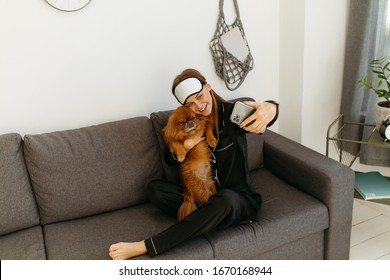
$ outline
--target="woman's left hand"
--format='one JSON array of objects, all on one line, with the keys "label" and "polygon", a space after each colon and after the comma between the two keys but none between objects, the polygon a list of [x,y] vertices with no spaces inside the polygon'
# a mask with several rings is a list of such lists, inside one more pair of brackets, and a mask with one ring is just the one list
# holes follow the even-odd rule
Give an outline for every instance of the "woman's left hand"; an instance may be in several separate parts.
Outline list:
[{"label": "woman's left hand", "polygon": [[277,109],[277,105],[269,102],[259,102],[245,101],[244,103],[256,109],[254,113],[243,121],[240,126],[244,129],[249,132],[256,133],[264,133],[267,127],[268,123],[272,121],[276,115]]}]

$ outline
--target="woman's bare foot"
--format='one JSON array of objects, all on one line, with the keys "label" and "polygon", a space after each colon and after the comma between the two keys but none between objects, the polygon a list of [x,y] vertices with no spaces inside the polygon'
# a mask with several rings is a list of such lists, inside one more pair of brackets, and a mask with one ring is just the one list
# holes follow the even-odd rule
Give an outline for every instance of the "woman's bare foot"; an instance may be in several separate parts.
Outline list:
[{"label": "woman's bare foot", "polygon": [[144,241],[141,241],[137,242],[122,242],[114,244],[111,245],[109,249],[109,256],[114,260],[124,260],[141,255],[147,253],[147,250]]}]

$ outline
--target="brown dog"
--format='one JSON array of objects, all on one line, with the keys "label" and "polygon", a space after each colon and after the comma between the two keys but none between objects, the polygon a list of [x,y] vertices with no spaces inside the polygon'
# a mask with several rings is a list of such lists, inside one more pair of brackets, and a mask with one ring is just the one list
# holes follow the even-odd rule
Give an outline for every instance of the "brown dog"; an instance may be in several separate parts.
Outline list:
[{"label": "brown dog", "polygon": [[[215,186],[211,176],[210,153],[208,149],[208,145],[214,147],[217,141],[213,133],[213,128],[211,123],[206,117],[196,114],[190,109],[185,106],[179,106],[170,116],[167,124],[163,129],[163,137],[171,152],[174,153],[177,159],[180,163],[180,170],[181,180],[184,191],[183,193],[184,201],[178,211],[178,220],[180,221],[200,206],[207,202],[210,196],[216,192]],[[192,137],[202,137],[203,135],[205,139],[191,149],[188,153],[184,147],[184,142]]]}]

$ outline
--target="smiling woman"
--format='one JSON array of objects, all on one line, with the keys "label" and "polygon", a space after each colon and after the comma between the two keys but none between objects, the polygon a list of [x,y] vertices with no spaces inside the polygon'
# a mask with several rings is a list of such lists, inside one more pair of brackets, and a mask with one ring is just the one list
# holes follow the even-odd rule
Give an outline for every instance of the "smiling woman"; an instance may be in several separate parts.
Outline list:
[{"label": "smiling woman", "polygon": [[[257,193],[249,173],[249,168],[247,162],[247,149],[246,132],[258,133],[274,123],[278,116],[278,105],[274,102],[247,102],[255,111],[245,120],[250,125],[241,127],[229,121],[235,104],[226,101],[215,92],[202,74],[195,69],[189,68],[177,75],[172,84],[172,93],[182,106],[170,115],[167,126],[163,130],[166,145],[164,153],[167,160],[166,164],[179,166],[182,182],[163,179],[152,180],[148,185],[148,195],[151,202],[166,214],[177,218],[178,222],[161,232],[140,241],[132,242],[121,242],[113,244],[109,247],[109,254],[112,259],[127,259],[148,253],[152,257],[163,253],[186,241],[216,229],[221,230],[254,219],[262,202],[261,195]],[[188,136],[184,132],[185,137],[176,137],[176,132],[183,120],[191,122],[191,129],[195,124],[195,120],[204,120],[203,127]],[[183,135],[181,128],[179,135]],[[191,139],[191,146],[187,143]]]},{"label": "smiling woman", "polygon": [[91,1],[92,0],[45,0],[48,4],[57,9],[63,11],[71,12],[79,10],[87,6]]}]

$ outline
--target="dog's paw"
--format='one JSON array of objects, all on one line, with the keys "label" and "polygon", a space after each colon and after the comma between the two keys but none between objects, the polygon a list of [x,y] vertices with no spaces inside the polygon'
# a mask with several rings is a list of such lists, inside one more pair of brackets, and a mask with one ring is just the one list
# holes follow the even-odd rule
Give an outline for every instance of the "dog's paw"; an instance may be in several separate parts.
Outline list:
[{"label": "dog's paw", "polygon": [[217,139],[214,137],[210,137],[206,139],[207,144],[212,147],[215,147],[217,144]]},{"label": "dog's paw", "polygon": [[176,156],[176,160],[179,162],[183,162],[185,160],[186,154],[185,152],[177,152],[175,156]]},{"label": "dog's paw", "polygon": [[190,214],[197,209],[196,205],[190,202],[186,201],[185,201],[180,207],[178,211],[177,216],[178,221],[180,221],[182,220]]}]

